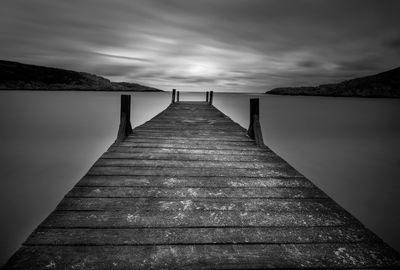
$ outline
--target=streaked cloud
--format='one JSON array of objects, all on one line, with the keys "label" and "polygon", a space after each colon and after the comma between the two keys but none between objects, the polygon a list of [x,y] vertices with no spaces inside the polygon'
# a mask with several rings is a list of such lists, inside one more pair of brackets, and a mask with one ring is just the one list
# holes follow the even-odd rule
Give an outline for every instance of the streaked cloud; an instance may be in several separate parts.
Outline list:
[{"label": "streaked cloud", "polygon": [[21,62],[65,68],[95,73],[113,80],[138,82],[165,89],[178,88],[183,90],[264,91],[278,86],[309,85],[332,82],[382,71],[399,66],[400,17],[397,13],[400,8],[400,1],[394,0],[318,0],[220,0],[216,1],[208,0],[118,0],[114,1],[98,0],[2,0],[0,4],[0,58]]}]

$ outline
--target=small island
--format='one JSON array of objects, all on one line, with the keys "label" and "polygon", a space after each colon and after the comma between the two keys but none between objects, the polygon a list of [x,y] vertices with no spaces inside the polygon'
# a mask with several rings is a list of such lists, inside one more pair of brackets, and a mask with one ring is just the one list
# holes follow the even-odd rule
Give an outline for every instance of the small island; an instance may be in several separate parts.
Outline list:
[{"label": "small island", "polygon": [[300,87],[288,87],[276,88],[266,92],[266,94],[283,95],[321,96],[342,97],[368,97],[391,98],[400,98],[400,68],[396,68],[385,72],[374,75],[349,80],[334,84],[328,84],[316,86]]},{"label": "small island", "polygon": [[0,60],[0,90],[63,90],[98,91],[114,91],[157,92],[162,92],[162,90],[140,84],[125,82],[112,82],[106,78],[88,73],[41,66],[32,65]]}]

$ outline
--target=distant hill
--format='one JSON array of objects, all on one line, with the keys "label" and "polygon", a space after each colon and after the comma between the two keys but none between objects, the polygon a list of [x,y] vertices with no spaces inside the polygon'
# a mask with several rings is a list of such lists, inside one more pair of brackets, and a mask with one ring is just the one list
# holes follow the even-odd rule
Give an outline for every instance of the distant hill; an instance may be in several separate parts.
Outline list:
[{"label": "distant hill", "polygon": [[134,83],[117,83],[96,75],[87,73],[47,67],[32,65],[17,63],[18,62],[4,61],[0,60],[0,90],[87,90],[110,91],[163,91],[158,89]]},{"label": "distant hill", "polygon": [[396,68],[385,72],[370,76],[363,77],[345,81],[335,84],[328,84],[311,87],[294,87],[276,88],[266,92],[267,94],[284,95],[294,95],[317,96],[326,96],[349,97],[375,97],[396,98],[400,98],[400,68]]},{"label": "distant hill", "polygon": [[116,84],[129,90],[134,91],[154,91],[152,92],[164,91],[158,89],[146,86],[135,83],[121,82],[113,82],[113,84]]}]

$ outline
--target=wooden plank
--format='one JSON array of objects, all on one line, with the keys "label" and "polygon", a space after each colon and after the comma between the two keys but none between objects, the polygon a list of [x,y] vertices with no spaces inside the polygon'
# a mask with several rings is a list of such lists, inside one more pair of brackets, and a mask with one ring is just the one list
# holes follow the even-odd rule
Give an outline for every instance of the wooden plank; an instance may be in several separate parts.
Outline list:
[{"label": "wooden plank", "polygon": [[191,161],[213,161],[236,162],[269,162],[284,161],[272,152],[267,152],[261,155],[233,155],[199,154],[195,154],[181,153],[177,154],[153,152],[113,152],[107,152],[102,155],[101,159],[117,159],[154,160]]},{"label": "wooden plank", "polygon": [[234,228],[230,227],[226,228],[222,227],[212,228],[149,228],[111,229],[85,229],[81,228],[71,229],[62,229],[38,228],[27,240],[23,245],[150,245],[183,244],[251,244],[261,243],[266,244],[294,243],[298,244],[305,243],[335,243],[342,242],[346,243],[369,242],[379,242],[378,238],[363,227],[355,226],[351,227],[345,226],[337,227],[252,227]]},{"label": "wooden plank", "polygon": [[151,148],[171,148],[176,149],[174,148],[185,149],[200,149],[223,150],[234,150],[236,149],[244,151],[249,150],[260,150],[255,144],[251,143],[246,143],[246,146],[240,144],[236,145],[235,143],[231,144],[205,143],[198,142],[186,143],[178,143],[180,142],[172,143],[137,143],[126,141],[117,144],[120,146],[132,147]]},{"label": "wooden plank", "polygon": [[157,122],[161,123],[162,121],[167,122],[172,122],[174,121],[188,123],[188,124],[196,122],[201,123],[209,123],[209,124],[226,122],[227,123],[236,123],[229,118],[230,117],[225,116],[220,113],[202,111],[204,112],[191,113],[193,112],[178,112],[163,114],[157,116],[148,122],[153,123],[153,122],[157,123]]},{"label": "wooden plank", "polygon": [[158,115],[151,120],[151,122],[174,121],[183,121],[187,123],[200,122],[200,123],[205,122],[209,123],[222,122],[228,122],[232,123],[233,121],[228,117],[220,113],[214,112],[199,111],[196,115],[196,113],[188,112],[182,112],[182,114],[179,114],[179,112],[169,113],[162,113]]},{"label": "wooden plank", "polygon": [[207,168],[207,170],[200,168],[180,168],[178,171],[176,168],[138,167],[130,167],[108,166],[104,166],[100,167],[93,167],[89,170],[88,175],[145,175],[152,176],[150,175],[179,176],[223,176],[232,177],[230,176],[239,177],[301,177],[303,176],[292,168],[272,167],[268,169],[235,169],[231,168],[227,169],[223,168]]},{"label": "wooden plank", "polygon": [[190,199],[184,198],[156,198],[152,197],[144,198],[101,198],[65,197],[55,209],[67,211],[103,211],[107,210],[118,211],[128,209],[131,211],[206,211],[214,210],[223,211],[250,211],[273,212],[319,212],[342,211],[341,207],[329,199],[283,199],[261,198],[254,199],[250,198],[226,198],[222,200],[219,198],[194,198]]},{"label": "wooden plank", "polygon": [[148,134],[145,134],[149,136],[144,136],[142,135],[146,133],[136,132],[135,132],[131,134],[124,140],[129,141],[134,141],[141,142],[139,141],[160,140],[167,140],[180,141],[189,140],[193,141],[222,142],[254,142],[253,140],[248,137],[244,136],[231,136],[227,135],[225,136],[221,135],[221,136],[212,137],[198,136],[199,137],[193,136],[194,137],[177,136],[173,139],[169,138],[165,138],[165,137],[158,133],[152,135]]},{"label": "wooden plank", "polygon": [[218,141],[225,142],[236,142],[240,141],[245,142],[252,142],[254,141],[249,138],[244,136],[217,136],[213,137],[207,136],[209,137],[203,136],[195,136],[195,135],[191,137],[186,136],[176,136],[173,138],[165,137],[167,136],[163,133],[156,133],[150,134],[138,132],[135,132],[125,139],[127,140],[125,141],[135,141],[140,142],[138,141],[159,140],[170,140],[181,141],[185,140],[190,139],[194,141],[209,141],[220,142]]},{"label": "wooden plank", "polygon": [[[239,133],[243,131],[244,131],[242,127],[237,127],[235,126],[231,127],[227,127],[211,126],[213,127],[207,126],[195,126],[191,127],[191,132],[201,131],[212,132],[228,133],[235,132]],[[187,130],[187,127],[178,125],[176,126],[170,125],[172,126],[162,126],[160,127],[156,125],[150,125],[146,126],[140,126],[135,128],[140,131],[143,130],[150,130],[154,129],[158,131],[176,131]]]},{"label": "wooden plank", "polygon": [[177,154],[192,154],[197,155],[195,154],[206,155],[240,155],[263,156],[267,156],[270,154],[262,149],[242,150],[241,149],[237,150],[220,150],[204,149],[170,148],[165,148],[143,147],[135,147],[119,146],[117,143],[109,148],[108,152],[114,152],[137,153],[154,153]]},{"label": "wooden plank", "polygon": [[201,168],[205,169],[212,168],[219,168],[223,167],[229,169],[229,168],[238,169],[268,169],[273,168],[286,167],[287,164],[279,160],[265,162],[241,162],[227,161],[229,162],[221,161],[210,161],[176,160],[172,160],[168,159],[162,160],[155,160],[133,159],[124,159],[100,158],[93,166],[112,166],[143,167],[166,167],[173,168],[171,167],[184,168]]},{"label": "wooden plank", "polygon": [[[199,111],[195,112],[187,111],[179,111],[175,112],[172,112],[161,114],[157,116],[149,122],[160,120],[161,121],[164,119],[171,120],[184,121],[188,123],[207,121],[212,120],[214,123],[219,121],[232,120],[227,117],[220,113],[216,112]],[[235,122],[231,121],[231,124]]]},{"label": "wooden plank", "polygon": [[131,138],[166,138],[174,136],[173,138],[183,138],[187,139],[188,137],[194,140],[212,140],[216,141],[221,140],[232,140],[234,141],[240,139],[244,139],[248,141],[253,141],[243,132],[238,133],[240,134],[234,133],[225,133],[215,132],[215,133],[199,131],[201,132],[180,131],[182,132],[176,131],[170,131],[160,132],[156,130],[146,131],[139,131],[134,129],[132,133],[127,137],[128,141]]},{"label": "wooden plank", "polygon": [[190,127],[195,126],[207,126],[207,127],[211,126],[238,127],[238,124],[230,120],[225,118],[215,119],[191,120],[187,119],[187,117],[179,119],[177,118],[163,118],[159,117],[157,118],[152,120],[145,123],[141,125],[143,127],[148,125],[165,126],[173,126],[178,125]]},{"label": "wooden plank", "polygon": [[181,117],[184,115],[190,115],[191,117],[198,118],[209,117],[207,116],[212,115],[216,117],[226,117],[222,112],[214,108],[212,108],[205,106],[204,107],[198,106],[191,106],[189,107],[169,108],[163,112],[158,115],[159,116],[174,116]]},{"label": "wooden plank", "polygon": [[152,246],[38,246],[22,247],[5,267],[16,269],[104,269],[183,269],[213,269],[217,268],[242,269],[253,269],[278,268],[282,269],[307,268],[355,268],[400,267],[398,258],[394,252],[387,247],[379,243],[342,244],[326,243],[316,244],[284,244],[278,245],[274,244],[234,245],[174,245]]},{"label": "wooden plank", "polygon": [[283,187],[315,187],[310,181],[305,178],[267,178],[245,177],[203,177],[199,176],[183,177],[153,176],[94,176],[87,175],[78,182],[77,186],[119,186],[142,187],[221,187]]},{"label": "wooden plank", "polygon": [[173,125],[177,124],[190,125],[198,124],[203,125],[218,126],[216,125],[231,126],[238,126],[238,124],[234,122],[230,119],[225,117],[216,117],[214,116],[210,117],[194,118],[196,119],[189,118],[186,115],[182,117],[175,116],[169,116],[163,115],[165,116],[160,116],[156,117],[150,121],[146,121],[148,122],[141,124],[144,125],[150,124],[167,125]]},{"label": "wooden plank", "polygon": [[152,122],[148,123],[142,125],[138,127],[138,129],[143,128],[156,128],[160,130],[185,130],[189,129],[193,131],[198,130],[206,130],[233,131],[242,131],[243,128],[236,124],[219,124],[215,123],[211,125],[210,124],[190,123],[192,124],[184,123],[169,124],[167,123],[163,124],[151,123]]},{"label": "wooden plank", "polygon": [[266,227],[275,226],[279,227],[302,226],[306,227],[315,226],[345,226],[353,224],[359,224],[357,220],[347,213],[343,211],[326,213],[327,212],[316,212],[312,213],[308,212],[272,212],[220,211],[157,211],[126,211],[54,211],[46,220],[41,223],[40,227],[57,228],[110,228],[153,227],[253,227]]},{"label": "wooden plank", "polygon": [[177,136],[175,135],[182,136],[226,136],[230,135],[237,136],[246,136],[246,134],[245,130],[232,131],[210,130],[191,130],[189,131],[185,130],[167,129],[161,130],[155,127],[156,128],[143,128],[136,127],[135,132],[145,133],[156,134],[163,134],[166,136],[170,135],[171,136]]},{"label": "wooden plank", "polygon": [[188,114],[183,117],[173,116],[159,116],[139,126],[143,127],[148,125],[167,126],[175,126],[173,125],[187,126],[189,127],[198,125],[206,128],[223,127],[233,127],[242,129],[242,127],[237,123],[226,117],[217,116],[214,114],[203,114],[199,117],[197,117],[192,114]]},{"label": "wooden plank", "polygon": [[235,188],[182,188],[142,187],[82,187],[76,186],[65,196],[68,197],[139,197],[151,197],[155,198],[166,197],[189,198],[227,198],[231,197],[240,198],[327,198],[326,194],[316,188]]},{"label": "wooden plank", "polygon": [[127,143],[138,144],[142,143],[147,144],[151,143],[154,144],[161,144],[159,143],[166,144],[186,144],[193,145],[191,144],[206,145],[211,145],[215,146],[215,145],[238,146],[250,146],[250,147],[254,146],[254,141],[248,140],[247,138],[243,138],[247,140],[239,141],[234,141],[212,140],[195,140],[191,138],[186,138],[182,137],[181,139],[173,138],[175,139],[169,138],[137,138],[131,137],[123,142]]},{"label": "wooden plank", "polygon": [[206,118],[188,119],[187,116],[181,117],[173,117],[159,116],[146,123],[158,124],[162,124],[163,125],[168,124],[173,125],[180,124],[195,125],[193,124],[210,125],[230,125],[234,124],[238,125],[235,123],[230,119],[226,118]]}]

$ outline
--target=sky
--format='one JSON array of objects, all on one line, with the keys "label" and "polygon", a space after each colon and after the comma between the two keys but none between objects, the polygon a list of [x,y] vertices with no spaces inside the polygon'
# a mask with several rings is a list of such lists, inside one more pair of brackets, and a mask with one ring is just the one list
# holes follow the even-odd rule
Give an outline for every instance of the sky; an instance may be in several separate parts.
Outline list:
[{"label": "sky", "polygon": [[394,0],[191,0],[0,0],[0,59],[88,72],[103,76],[113,81],[124,81],[140,83],[166,90],[174,88],[182,91],[207,90],[237,92],[264,92],[275,87],[313,85],[335,82],[385,71],[400,66],[400,1]]}]

